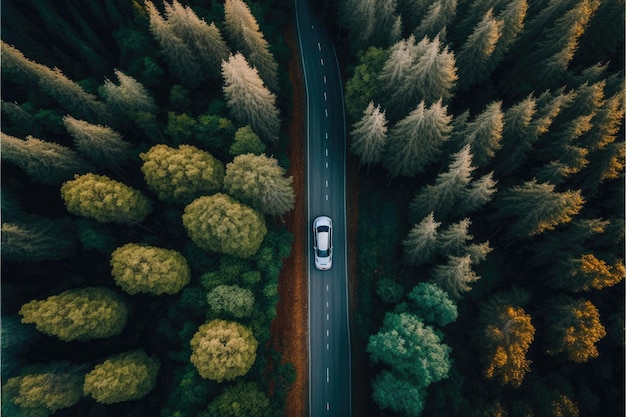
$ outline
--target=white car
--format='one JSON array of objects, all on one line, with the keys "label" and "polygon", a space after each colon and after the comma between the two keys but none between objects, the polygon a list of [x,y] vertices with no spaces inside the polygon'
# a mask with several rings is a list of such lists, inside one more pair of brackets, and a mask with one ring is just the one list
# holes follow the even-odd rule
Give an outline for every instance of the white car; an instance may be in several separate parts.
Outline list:
[{"label": "white car", "polygon": [[332,220],[327,216],[318,216],[313,223],[314,249],[315,267],[320,270],[327,270],[331,268],[332,264]]}]

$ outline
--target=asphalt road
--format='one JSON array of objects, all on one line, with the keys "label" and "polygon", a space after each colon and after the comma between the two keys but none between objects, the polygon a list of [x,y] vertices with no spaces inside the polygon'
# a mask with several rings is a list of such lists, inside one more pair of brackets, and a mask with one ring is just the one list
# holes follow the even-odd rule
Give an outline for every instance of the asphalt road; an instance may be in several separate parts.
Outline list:
[{"label": "asphalt road", "polygon": [[[329,416],[346,417],[351,416],[351,367],[348,316],[346,236],[345,171],[346,138],[342,86],[334,47],[323,25],[313,14],[307,1],[295,0],[299,42],[307,94],[307,144],[309,251],[308,261],[309,291],[309,408],[311,417]],[[315,269],[313,257],[312,220],[319,215],[327,215],[333,220],[333,267],[326,272]]]}]

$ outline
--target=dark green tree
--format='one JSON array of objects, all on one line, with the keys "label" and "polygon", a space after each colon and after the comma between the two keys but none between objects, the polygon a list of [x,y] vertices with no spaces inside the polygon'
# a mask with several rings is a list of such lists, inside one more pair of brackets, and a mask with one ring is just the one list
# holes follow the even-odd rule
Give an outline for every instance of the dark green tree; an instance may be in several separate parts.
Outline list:
[{"label": "dark green tree", "polygon": [[386,49],[371,47],[365,51],[358,54],[356,58],[357,62],[350,77],[346,82],[345,87],[345,105],[347,114],[352,121],[359,120],[362,116],[367,107],[369,102],[374,100],[377,96],[379,87],[378,76],[390,54]]},{"label": "dark green tree", "polygon": [[471,121],[465,124],[463,128],[460,132],[455,132],[455,137],[460,138],[460,142],[461,146],[470,145],[472,152],[474,162],[479,167],[483,167],[487,165],[501,147],[502,132],[504,125],[504,115],[501,110],[502,101],[498,101],[489,104],[483,112],[478,115]]},{"label": "dark green tree", "polygon": [[360,164],[369,167],[377,163],[382,159],[383,151],[387,142],[387,120],[385,114],[385,110],[381,111],[380,104],[375,109],[374,104],[371,100],[366,109],[364,110],[362,118],[354,124],[351,134],[352,142],[351,140],[350,151],[359,157]]},{"label": "dark green tree", "polygon": [[69,219],[50,219],[31,216],[25,221],[1,223],[1,248],[3,260],[19,262],[36,262],[47,260],[66,258],[74,255],[76,247],[76,241],[73,231],[73,225]]},{"label": "dark green tree", "polygon": [[235,156],[250,153],[256,155],[260,155],[264,153],[266,149],[265,145],[249,126],[245,126],[238,129],[235,133],[233,142],[229,150],[229,155]]},{"label": "dark green tree", "polygon": [[427,324],[431,324],[439,327],[443,327],[455,321],[458,317],[457,306],[449,297],[447,293],[440,287],[432,283],[424,282],[417,285],[408,293],[407,297],[411,302],[410,308],[412,312],[423,320]]},{"label": "dark green tree", "polygon": [[458,256],[449,255],[447,263],[435,266],[432,272],[432,276],[435,283],[448,292],[452,298],[458,299],[462,297],[462,293],[472,290],[470,284],[480,279],[472,269],[472,258],[470,254]]},{"label": "dark green tree", "polygon": [[209,404],[207,410],[199,414],[198,417],[222,416],[223,417],[268,417],[272,415],[270,405],[270,401],[266,394],[260,390],[257,383],[253,382],[242,382],[227,388]]},{"label": "dark green tree", "polygon": [[383,370],[372,382],[372,397],[380,408],[395,411],[399,415],[409,417],[417,417],[421,415],[426,401],[426,394],[423,388],[387,370]]},{"label": "dark green tree", "polygon": [[402,243],[403,245],[405,258],[407,263],[417,266],[432,261],[436,253],[438,240],[438,232],[437,230],[441,223],[435,221],[432,211],[419,223],[414,226],[409,232],[408,236]]}]

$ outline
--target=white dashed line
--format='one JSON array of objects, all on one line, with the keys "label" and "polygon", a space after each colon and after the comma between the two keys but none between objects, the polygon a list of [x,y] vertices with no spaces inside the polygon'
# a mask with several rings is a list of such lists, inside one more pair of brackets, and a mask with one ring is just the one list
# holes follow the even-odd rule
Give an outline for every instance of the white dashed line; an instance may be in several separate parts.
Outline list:
[{"label": "white dashed line", "polygon": [[324,61],[322,57],[320,60],[322,67],[324,65]]},{"label": "white dashed line", "polygon": [[321,51],[321,45],[319,42],[317,43],[319,51]]},{"label": "white dashed line", "polygon": [[327,330],[326,333],[327,337],[329,337],[329,330]]},{"label": "white dashed line", "polygon": [[325,152],[325,156],[328,156],[328,150],[326,147]]},{"label": "white dashed line", "polygon": [[327,371],[326,374],[327,383],[329,383],[329,368],[327,368],[326,371]]},{"label": "white dashed line", "polygon": [[327,312],[326,319],[328,322],[329,320],[329,315]]},{"label": "white dashed line", "polygon": [[327,131],[325,134],[325,138],[328,139],[328,136],[329,138]]},{"label": "white dashed line", "polygon": [[329,350],[329,345],[327,342],[326,347],[326,349]]},{"label": "white dashed line", "polygon": [[327,202],[329,199],[328,195],[324,196],[327,198],[325,198]]},{"label": "white dashed line", "polygon": [[324,83],[327,83],[327,79],[325,75],[323,78]]},{"label": "white dashed line", "polygon": [[328,187],[328,183],[329,184],[327,179],[325,182],[325,186]]},{"label": "white dashed line", "polygon": [[324,97],[326,102],[328,100],[327,93],[328,92],[324,92]]},{"label": "white dashed line", "polygon": [[325,116],[328,117],[328,109],[325,109]]},{"label": "white dashed line", "polygon": [[325,165],[326,168],[328,168],[328,162],[326,162]]}]

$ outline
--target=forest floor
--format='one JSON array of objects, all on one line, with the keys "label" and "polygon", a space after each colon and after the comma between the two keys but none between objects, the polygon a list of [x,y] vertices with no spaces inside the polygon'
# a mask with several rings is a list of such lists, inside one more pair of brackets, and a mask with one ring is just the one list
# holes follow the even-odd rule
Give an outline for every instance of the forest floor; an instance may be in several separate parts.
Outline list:
[{"label": "forest floor", "polygon": [[[306,158],[306,139],[305,132],[306,96],[303,76],[301,69],[298,43],[294,25],[288,27],[284,37],[292,53],[292,58],[288,65],[289,78],[293,86],[292,111],[288,131],[290,142],[288,149],[290,164],[288,175],[293,176],[293,183],[296,199],[294,210],[285,217],[287,228],[295,236],[290,257],[286,259],[280,275],[279,290],[280,299],[277,305],[277,314],[271,329],[273,347],[282,353],[283,361],[292,363],[295,367],[297,376],[286,399],[286,417],[306,417],[308,413],[308,307],[307,243]],[[348,267],[350,312],[351,322],[354,315],[354,308],[357,304],[356,293],[356,243],[358,220],[358,162],[353,158],[348,158],[347,173],[348,254]],[[353,381],[353,399],[362,390],[365,380],[357,377],[360,381]],[[360,364],[363,358],[353,358],[353,364]],[[359,373],[360,366],[352,366],[353,372]]]}]

